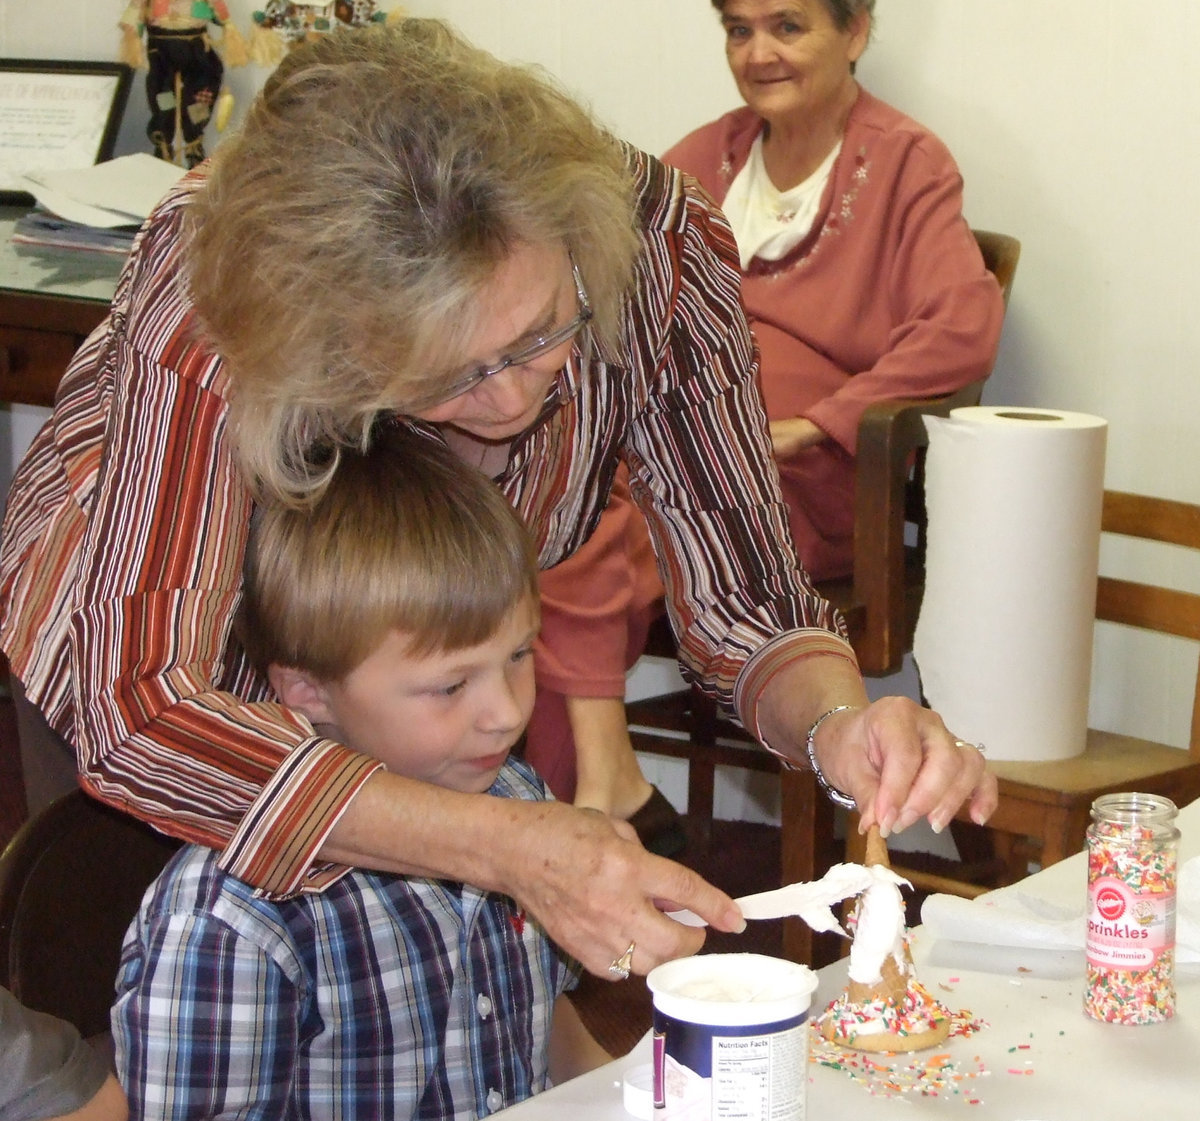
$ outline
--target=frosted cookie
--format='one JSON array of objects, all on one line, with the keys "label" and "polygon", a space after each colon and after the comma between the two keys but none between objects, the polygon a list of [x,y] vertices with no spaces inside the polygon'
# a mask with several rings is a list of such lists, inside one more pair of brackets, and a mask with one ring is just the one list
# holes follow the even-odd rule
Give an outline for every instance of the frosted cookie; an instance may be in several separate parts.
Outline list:
[{"label": "frosted cookie", "polygon": [[910,972],[906,975],[895,967],[894,959],[888,958],[879,982],[874,985],[851,981],[843,995],[829,1005],[819,1020],[819,1029],[826,1039],[846,1047],[869,1052],[911,1052],[938,1046],[948,1038],[951,1026],[951,1015]]}]

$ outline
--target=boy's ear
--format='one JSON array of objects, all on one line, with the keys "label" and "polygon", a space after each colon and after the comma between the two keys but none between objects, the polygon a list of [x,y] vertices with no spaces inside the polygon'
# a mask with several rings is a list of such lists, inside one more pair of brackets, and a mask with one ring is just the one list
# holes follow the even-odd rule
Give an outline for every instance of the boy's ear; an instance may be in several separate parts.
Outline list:
[{"label": "boy's ear", "polygon": [[336,722],[328,704],[327,693],[322,682],[306,671],[293,667],[286,667],[272,664],[268,669],[268,679],[283,704],[303,714],[314,724],[331,724]]}]

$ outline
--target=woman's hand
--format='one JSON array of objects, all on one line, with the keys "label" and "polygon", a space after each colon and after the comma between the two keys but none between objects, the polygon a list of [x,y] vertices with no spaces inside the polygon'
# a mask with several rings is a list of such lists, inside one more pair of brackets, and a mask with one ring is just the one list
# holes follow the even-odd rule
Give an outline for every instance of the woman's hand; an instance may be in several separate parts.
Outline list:
[{"label": "woman's hand", "polygon": [[686,867],[645,851],[631,826],[598,812],[552,802],[533,804],[539,812],[537,820],[509,839],[517,838],[520,850],[510,865],[511,880],[504,889],[526,907],[554,939],[597,976],[615,980],[608,967],[633,944],[632,971],[642,975],[666,960],[697,953],[705,940],[702,929],[684,927],[661,912],[685,907],[697,913],[716,929],[738,932],[746,923],[733,900]]},{"label": "woman's hand", "polygon": [[758,729],[767,743],[803,767],[808,767],[806,744],[808,730],[818,715],[840,705],[852,706],[823,720],[814,739],[814,752],[822,773],[831,785],[854,798],[860,813],[862,830],[876,823],[884,835],[902,830],[924,816],[936,832],[944,828],[965,802],[973,821],[982,825],[997,806],[997,786],[979,750],[948,730],[938,714],[904,697],[888,697],[869,704],[860,677],[851,662],[833,655],[807,658],[776,674],[764,690],[757,709]]},{"label": "woman's hand", "polygon": [[793,455],[806,448],[816,445],[826,438],[826,433],[814,423],[804,418],[797,418],[769,421],[769,430],[776,458],[781,458]]},{"label": "woman's hand", "polygon": [[818,762],[828,782],[854,797],[859,808],[862,831],[877,823],[883,836],[903,830],[925,816],[934,832],[941,832],[966,802],[971,819],[982,826],[997,806],[997,780],[986,769],[984,757],[975,746],[954,736],[936,713],[904,697],[887,697],[867,706],[835,714],[824,721],[813,742]]}]

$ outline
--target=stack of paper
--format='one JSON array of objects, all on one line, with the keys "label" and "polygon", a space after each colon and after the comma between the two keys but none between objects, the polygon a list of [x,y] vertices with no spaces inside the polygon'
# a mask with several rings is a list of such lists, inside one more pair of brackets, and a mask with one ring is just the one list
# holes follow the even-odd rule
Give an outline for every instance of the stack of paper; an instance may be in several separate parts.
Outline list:
[{"label": "stack of paper", "polygon": [[127,253],[137,229],[171,187],[185,174],[184,169],[147,154],[136,154],[107,161],[88,168],[37,172],[23,177],[21,186],[34,196],[39,207],[18,221],[12,240],[26,243]]},{"label": "stack of paper", "polygon": [[183,168],[143,153],[113,159],[88,168],[37,172],[24,176],[23,187],[31,193],[42,207],[61,218],[82,224],[104,228],[141,224],[157,203],[185,172]]}]

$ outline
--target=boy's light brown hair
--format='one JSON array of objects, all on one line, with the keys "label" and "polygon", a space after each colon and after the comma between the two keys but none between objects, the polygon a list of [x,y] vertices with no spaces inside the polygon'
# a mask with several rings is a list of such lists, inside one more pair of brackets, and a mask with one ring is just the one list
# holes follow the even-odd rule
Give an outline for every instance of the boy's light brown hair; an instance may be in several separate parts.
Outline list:
[{"label": "boy's light brown hair", "polygon": [[417,657],[466,648],[488,640],[525,595],[537,595],[537,562],[528,533],[507,500],[488,478],[462,461],[434,437],[393,422],[379,428],[367,452],[344,452],[325,492],[305,510],[281,504],[260,506],[253,520],[244,565],[244,590],[237,632],[250,658],[263,673],[271,664],[301,669],[324,681],[340,681],[365,660],[394,629],[411,636],[410,654]]}]

